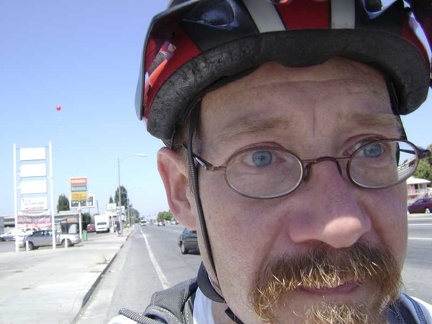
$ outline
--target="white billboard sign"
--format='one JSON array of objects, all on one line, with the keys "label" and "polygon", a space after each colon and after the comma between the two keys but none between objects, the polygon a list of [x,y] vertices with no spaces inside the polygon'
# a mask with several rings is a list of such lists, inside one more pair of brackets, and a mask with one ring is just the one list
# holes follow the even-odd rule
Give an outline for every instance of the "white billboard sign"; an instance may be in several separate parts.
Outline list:
[{"label": "white billboard sign", "polygon": [[20,160],[23,161],[43,160],[47,159],[46,158],[46,150],[45,146],[40,148],[21,148],[20,151]]},{"label": "white billboard sign", "polygon": [[48,209],[48,204],[47,197],[34,197],[32,198],[21,198],[21,210],[44,210]]},{"label": "white billboard sign", "polygon": [[21,167],[20,173],[20,177],[46,177],[47,175],[47,168],[45,163],[41,164],[22,164]]},{"label": "white billboard sign", "polygon": [[117,205],[114,203],[108,203],[106,206],[106,211],[109,212],[116,212],[117,210]]},{"label": "white billboard sign", "polygon": [[20,185],[21,187],[21,194],[30,194],[47,193],[47,181],[45,180],[38,180],[36,181],[21,181]]}]

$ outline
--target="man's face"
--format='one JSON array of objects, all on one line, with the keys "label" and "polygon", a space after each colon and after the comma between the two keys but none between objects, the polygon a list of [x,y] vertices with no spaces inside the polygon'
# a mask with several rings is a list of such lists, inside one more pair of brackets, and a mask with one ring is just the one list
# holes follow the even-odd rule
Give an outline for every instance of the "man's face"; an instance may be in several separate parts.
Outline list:
[{"label": "man's face", "polygon": [[[312,165],[311,176],[292,193],[276,199],[256,199],[243,197],[227,186],[223,172],[199,171],[200,194],[221,290],[230,308],[245,323],[261,322],[263,318],[275,322],[287,322],[320,321],[319,317],[328,318],[335,315],[334,322],[349,322],[349,316],[369,316],[367,322],[381,322],[379,315],[384,304],[393,298],[398,286],[407,240],[405,183],[384,189],[370,190],[357,187],[348,180],[343,162],[341,176],[333,160]],[[273,146],[288,149],[302,159],[313,159],[326,156],[347,157],[360,145],[371,139],[399,138],[400,132],[392,114],[385,83],[381,75],[367,66],[347,60],[336,59],[319,66],[304,68],[288,68],[275,63],[267,63],[250,75],[208,94],[203,100],[200,129],[201,144],[199,154],[214,165],[224,165],[230,156],[242,149],[257,146]],[[207,256],[203,254],[203,258],[208,268]]]}]

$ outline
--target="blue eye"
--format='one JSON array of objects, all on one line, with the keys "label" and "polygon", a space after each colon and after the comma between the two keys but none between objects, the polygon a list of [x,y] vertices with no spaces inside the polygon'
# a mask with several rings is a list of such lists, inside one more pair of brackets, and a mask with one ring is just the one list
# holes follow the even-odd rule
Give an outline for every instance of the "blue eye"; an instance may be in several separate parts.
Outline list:
[{"label": "blue eye", "polygon": [[382,153],[382,149],[381,145],[377,143],[378,144],[372,144],[367,146],[363,149],[363,153],[365,157],[374,158],[379,157]]},{"label": "blue eye", "polygon": [[353,149],[356,150],[360,149],[357,154],[358,157],[373,158],[377,158],[382,156],[382,155],[386,153],[383,151],[384,147],[382,142],[376,142],[376,140],[363,140],[355,144]]},{"label": "blue eye", "polygon": [[258,152],[253,152],[252,157],[251,156],[253,164],[257,167],[263,167],[267,166],[272,163],[273,159],[272,153],[268,151],[256,151]]}]

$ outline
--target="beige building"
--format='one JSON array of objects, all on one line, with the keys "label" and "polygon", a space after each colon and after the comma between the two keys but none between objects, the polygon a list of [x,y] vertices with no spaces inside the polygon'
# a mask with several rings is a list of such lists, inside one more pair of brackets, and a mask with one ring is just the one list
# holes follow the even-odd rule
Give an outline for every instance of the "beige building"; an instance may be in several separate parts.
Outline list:
[{"label": "beige building", "polygon": [[412,176],[412,177],[408,178],[406,184],[407,182],[407,195],[408,203],[410,203],[417,199],[432,195],[431,192],[431,188],[426,187],[431,183],[431,181],[414,177]]}]

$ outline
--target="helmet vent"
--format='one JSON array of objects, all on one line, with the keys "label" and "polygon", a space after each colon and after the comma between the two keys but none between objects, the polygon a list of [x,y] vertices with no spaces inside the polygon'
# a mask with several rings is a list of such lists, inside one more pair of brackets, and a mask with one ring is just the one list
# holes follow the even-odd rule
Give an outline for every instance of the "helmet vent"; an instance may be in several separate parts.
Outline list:
[{"label": "helmet vent", "polygon": [[381,0],[366,0],[365,3],[365,7],[368,12],[378,12],[382,10],[383,8],[383,6]]},{"label": "helmet vent", "polygon": [[188,14],[185,20],[206,25],[217,27],[224,27],[236,25],[235,22],[235,14],[233,8],[228,1],[219,1],[212,3],[204,3],[198,6]]}]

